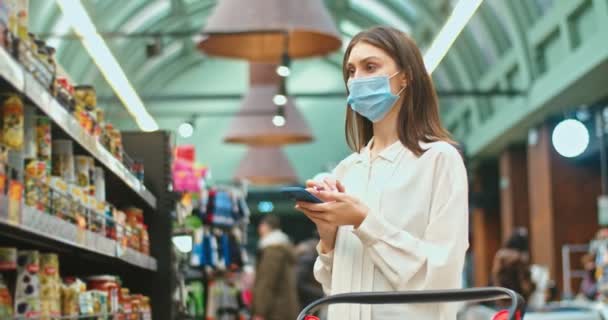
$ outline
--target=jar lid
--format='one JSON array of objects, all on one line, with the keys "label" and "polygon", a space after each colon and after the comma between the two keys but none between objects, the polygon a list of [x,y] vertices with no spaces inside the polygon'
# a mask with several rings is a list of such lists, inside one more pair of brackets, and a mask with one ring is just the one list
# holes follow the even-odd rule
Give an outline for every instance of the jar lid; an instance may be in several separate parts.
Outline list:
[{"label": "jar lid", "polygon": [[108,275],[101,275],[97,276],[93,276],[86,278],[90,281],[117,281],[117,277],[116,276]]}]

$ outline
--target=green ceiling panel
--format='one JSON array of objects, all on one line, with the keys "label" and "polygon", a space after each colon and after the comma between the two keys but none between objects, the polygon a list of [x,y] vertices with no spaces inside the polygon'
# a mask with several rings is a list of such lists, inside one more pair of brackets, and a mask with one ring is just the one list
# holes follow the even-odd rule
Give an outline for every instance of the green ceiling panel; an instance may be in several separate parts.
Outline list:
[{"label": "green ceiling panel", "polygon": [[[576,82],[575,75],[583,78],[602,64],[601,50],[588,49],[599,37],[598,30],[608,30],[608,3],[604,0],[573,0],[565,1],[543,0],[518,1],[486,0],[434,74],[437,89],[444,90],[511,88],[530,89],[527,96],[515,98],[441,98],[442,115],[445,122],[474,155],[483,155],[521,135],[516,129],[523,126],[532,110],[549,110],[550,95],[573,84],[546,78],[570,71],[570,82]],[[162,36],[163,49],[158,57],[146,57],[145,44],[154,39],[142,37],[140,33],[201,30],[216,1],[200,0],[83,0],[100,32],[115,32],[136,33],[140,36],[106,38],[108,44],[137,90],[144,97],[154,94],[244,94],[249,86],[247,62],[207,57],[198,53],[191,36]],[[447,0],[324,0],[347,41],[358,31],[379,24],[388,24],[408,31],[422,48],[426,48],[447,17],[455,1]],[[314,143],[298,146],[287,146],[286,151],[301,180],[308,177],[350,153],[344,145],[343,130],[345,97],[332,98],[298,98],[297,103],[312,129],[316,139]],[[196,135],[184,142],[198,145],[199,159],[211,166],[218,179],[229,180],[245,151],[244,147],[227,145],[222,142],[231,117],[200,117],[197,121]],[[342,52],[337,52],[327,57],[293,61],[288,87],[290,92],[307,93],[344,92],[341,70]],[[219,111],[236,112],[240,106],[237,99],[224,100],[178,101],[144,101],[163,129],[173,130],[182,121],[194,114]],[[78,41],[54,38],[51,42],[58,47],[58,59],[76,82],[94,83],[102,97],[113,94]],[[40,33],[68,33],[57,6],[50,1],[31,1],[31,30]],[[107,115],[123,128],[135,128],[132,120],[120,103],[106,103]],[[597,64],[565,66],[574,56]]]}]

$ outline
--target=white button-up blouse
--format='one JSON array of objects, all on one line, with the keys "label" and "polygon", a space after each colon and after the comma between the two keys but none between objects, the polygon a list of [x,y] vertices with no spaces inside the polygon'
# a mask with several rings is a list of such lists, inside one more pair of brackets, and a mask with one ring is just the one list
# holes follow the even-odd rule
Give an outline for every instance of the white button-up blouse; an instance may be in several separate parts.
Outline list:
[{"label": "white button-up blouse", "polygon": [[[468,187],[466,170],[461,156],[455,147],[446,142],[420,143],[426,151],[419,158],[398,141],[379,153],[375,159],[371,159],[370,144],[359,153],[354,153],[339,164],[333,174],[344,184],[347,193],[358,198],[370,208],[368,215],[356,230],[351,226],[341,226],[338,231],[334,250],[327,254],[320,254],[314,266],[315,277],[321,283],[328,294],[352,292],[451,289],[462,287],[461,277],[468,243]],[[456,319],[457,304],[430,304],[426,305],[332,305],[329,309],[329,320],[391,320],[398,319],[435,320]]]}]

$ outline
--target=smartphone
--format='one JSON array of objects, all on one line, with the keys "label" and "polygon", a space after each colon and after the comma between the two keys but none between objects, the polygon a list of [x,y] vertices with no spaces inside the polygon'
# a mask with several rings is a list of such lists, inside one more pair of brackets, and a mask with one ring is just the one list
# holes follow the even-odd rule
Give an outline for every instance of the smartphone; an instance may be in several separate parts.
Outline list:
[{"label": "smartphone", "polygon": [[287,196],[289,198],[296,201],[308,202],[315,203],[323,203],[323,201],[313,195],[304,188],[298,187],[284,187],[286,188],[281,188],[280,192]]}]

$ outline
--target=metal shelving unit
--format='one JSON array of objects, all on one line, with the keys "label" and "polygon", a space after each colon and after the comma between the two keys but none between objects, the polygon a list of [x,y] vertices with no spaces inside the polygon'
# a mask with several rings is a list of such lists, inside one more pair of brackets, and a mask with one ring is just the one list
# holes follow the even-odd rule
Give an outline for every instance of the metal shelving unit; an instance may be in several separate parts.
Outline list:
[{"label": "metal shelving unit", "polygon": [[0,76],[10,83],[16,89],[21,92],[26,96],[42,111],[47,115],[78,144],[91,154],[95,159],[116,176],[127,186],[131,189],[148,205],[153,209],[156,209],[156,198],[137,178],[98,141],[93,137],[87,134],[78,123],[75,118],[66,111],[60,104],[32,75],[25,71],[21,65],[11,57],[5,49],[0,48]]},{"label": "metal shelving unit", "polygon": [[[39,244],[41,241],[51,247],[55,247],[62,246],[71,249],[85,251],[93,254],[99,258],[109,258],[108,262],[123,262],[142,269],[153,271],[157,271],[157,263],[155,258],[143,254],[129,248],[123,249],[116,241],[107,238],[102,235],[86,230],[79,230],[77,226],[66,221],[46,213],[41,212],[33,208],[23,206],[22,212],[21,221],[16,223],[7,221],[6,206],[0,207],[0,223],[1,233],[6,234],[32,244]],[[2,201],[7,199],[0,199]]]}]

